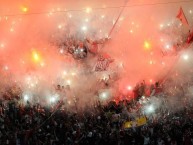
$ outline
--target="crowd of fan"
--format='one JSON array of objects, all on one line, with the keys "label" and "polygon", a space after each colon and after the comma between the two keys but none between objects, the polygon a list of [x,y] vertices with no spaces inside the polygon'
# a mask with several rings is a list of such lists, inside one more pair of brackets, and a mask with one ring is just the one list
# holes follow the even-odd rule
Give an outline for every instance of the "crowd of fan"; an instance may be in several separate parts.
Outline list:
[{"label": "crowd of fan", "polygon": [[0,144],[3,145],[101,145],[105,144],[114,145],[193,145],[193,106],[186,106],[180,111],[176,113],[165,114],[161,111],[161,118],[148,119],[147,124],[138,127],[124,128],[124,122],[133,119],[132,113],[132,109],[136,108],[136,102],[122,101],[117,103],[113,102],[110,102],[106,105],[101,105],[99,101],[93,108],[88,108],[84,111],[78,112],[79,113],[68,110],[61,109],[63,104],[60,102],[56,103],[55,107],[42,106],[39,104],[33,105],[28,102],[25,106],[19,105],[18,101],[8,100],[1,100],[0,105]]},{"label": "crowd of fan", "polygon": [[74,57],[72,58],[78,59],[82,59],[86,57],[87,57],[88,52],[92,54],[96,54],[98,51],[98,49],[99,45],[103,44],[110,38],[105,38],[97,40],[92,40],[88,38],[82,39],[75,38],[74,36],[68,37],[70,36],[66,36],[66,40],[65,38],[62,42],[58,42],[58,43],[54,45],[58,45],[59,49],[60,47],[60,52],[63,53],[65,52],[65,54],[70,54]]}]

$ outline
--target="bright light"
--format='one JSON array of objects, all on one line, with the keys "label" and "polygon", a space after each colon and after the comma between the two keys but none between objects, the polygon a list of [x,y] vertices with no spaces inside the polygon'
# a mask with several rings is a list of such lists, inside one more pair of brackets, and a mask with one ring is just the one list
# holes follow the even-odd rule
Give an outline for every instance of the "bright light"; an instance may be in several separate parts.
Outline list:
[{"label": "bright light", "polygon": [[63,49],[60,49],[60,52],[61,54],[65,52],[64,51]]},{"label": "bright light", "polygon": [[28,10],[28,8],[26,7],[22,7],[22,11],[25,12],[29,11]]},{"label": "bright light", "polygon": [[24,96],[24,101],[28,101],[29,99],[29,97],[26,93]]},{"label": "bright light", "polygon": [[39,58],[38,54],[35,53],[34,55],[34,59],[37,60],[39,60]]},{"label": "bright light", "polygon": [[35,51],[32,52],[32,57],[35,62],[36,62],[40,61],[40,57],[38,53]]},{"label": "bright light", "polygon": [[108,99],[110,97],[110,93],[109,90],[105,90],[99,94],[99,98],[104,101]]},{"label": "bright light", "polygon": [[42,62],[39,64],[43,67],[46,65],[44,64],[46,63]]},{"label": "bright light", "polygon": [[115,24],[116,20],[111,21],[114,23],[112,24]]},{"label": "bright light", "polygon": [[151,105],[147,107],[146,112],[149,113],[153,113],[155,109],[153,105]]},{"label": "bright light", "polygon": [[144,41],[144,47],[146,50],[150,50],[151,46],[150,42],[146,41]]},{"label": "bright light", "polygon": [[56,98],[55,97],[51,97],[50,100],[51,104],[52,103],[56,102]]},{"label": "bright light", "polygon": [[72,72],[71,75],[74,76],[77,74],[74,72]]},{"label": "bright light", "polygon": [[189,13],[192,14],[192,10],[189,10]]},{"label": "bright light", "polygon": [[128,86],[127,89],[130,90],[133,88],[130,86]]},{"label": "bright light", "polygon": [[67,16],[70,18],[72,18],[72,15],[70,14]]},{"label": "bright light", "polygon": [[27,77],[26,79],[27,81],[31,81],[31,77]]},{"label": "bright light", "polygon": [[133,33],[133,30],[131,28],[130,33]]},{"label": "bright light", "polygon": [[170,49],[170,45],[168,43],[165,47],[166,49]]},{"label": "bright light", "polygon": [[62,27],[62,25],[58,25],[58,29],[61,29]]},{"label": "bright light", "polygon": [[10,28],[10,32],[13,32],[15,30],[12,28]]},{"label": "bright light", "polygon": [[36,85],[33,83],[31,83],[30,86],[33,87]]},{"label": "bright light", "polygon": [[148,110],[146,111],[150,112],[153,112],[154,110],[154,109],[153,105],[151,105],[147,108]]},{"label": "bright light", "polygon": [[9,69],[8,66],[5,66],[4,69],[7,70]]},{"label": "bright light", "polygon": [[162,24],[160,24],[160,28],[163,28],[165,26]]},{"label": "bright light", "polygon": [[105,16],[106,15],[101,15],[102,20]]},{"label": "bright light", "polygon": [[82,26],[81,30],[82,29],[84,31],[88,30],[87,29],[87,27],[86,26]]},{"label": "bright light", "polygon": [[149,64],[151,64],[152,66],[153,62],[152,59],[151,61],[150,59]]},{"label": "bright light", "polygon": [[1,48],[4,48],[5,45],[2,43],[0,45]]},{"label": "bright light", "polygon": [[160,38],[160,41],[163,42],[165,40],[162,38]]},{"label": "bright light", "polygon": [[190,57],[186,54],[184,54],[183,57],[184,60],[188,60],[189,58]]},{"label": "bright light", "polygon": [[123,68],[124,67],[123,62],[120,62],[119,65],[120,68]]},{"label": "bright light", "polygon": [[63,75],[67,75],[67,72],[65,71],[64,70]]},{"label": "bright light", "polygon": [[69,80],[67,80],[67,84],[70,85],[71,83],[71,81]]},{"label": "bright light", "polygon": [[86,9],[86,13],[90,13],[92,10],[92,8],[88,7]]},{"label": "bright light", "polygon": [[121,17],[120,20],[121,21],[125,18],[123,17]]},{"label": "bright light", "polygon": [[108,96],[106,92],[102,92],[104,93],[101,93],[101,99],[106,100]]},{"label": "bright light", "polygon": [[90,20],[87,18],[86,17],[85,22],[88,22]]}]

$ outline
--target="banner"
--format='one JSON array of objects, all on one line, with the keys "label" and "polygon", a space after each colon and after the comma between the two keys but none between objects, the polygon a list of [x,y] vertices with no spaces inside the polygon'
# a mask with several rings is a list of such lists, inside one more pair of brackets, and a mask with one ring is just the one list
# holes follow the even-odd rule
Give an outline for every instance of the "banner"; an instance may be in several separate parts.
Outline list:
[{"label": "banner", "polygon": [[127,129],[133,127],[137,127],[145,125],[147,122],[147,118],[145,117],[139,117],[141,118],[137,118],[133,121],[128,121],[124,123],[124,128]]},{"label": "banner", "polygon": [[182,7],[180,7],[179,11],[176,17],[182,22],[182,24],[189,26],[188,21],[183,11]]},{"label": "banner", "polygon": [[147,122],[147,118],[145,117],[141,117],[136,119],[137,125],[137,126],[141,126],[146,124]]}]

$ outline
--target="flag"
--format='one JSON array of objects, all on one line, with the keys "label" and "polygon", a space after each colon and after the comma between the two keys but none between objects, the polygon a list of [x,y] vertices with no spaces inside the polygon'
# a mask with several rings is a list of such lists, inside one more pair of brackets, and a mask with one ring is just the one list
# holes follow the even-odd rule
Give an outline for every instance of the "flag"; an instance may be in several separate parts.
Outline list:
[{"label": "flag", "polygon": [[105,61],[98,61],[95,67],[95,71],[105,71],[108,67],[110,63],[108,60],[103,60]]},{"label": "flag", "polygon": [[101,55],[98,57],[98,60],[95,66],[95,71],[106,71],[110,64],[111,63],[113,62],[113,58],[112,60],[109,55],[105,54]]},{"label": "flag", "polygon": [[190,44],[192,41],[193,43],[193,32],[191,33],[189,33],[189,35],[187,39],[187,43]]},{"label": "flag", "polygon": [[124,123],[124,127],[125,129],[133,127],[132,126],[132,121],[129,121]]},{"label": "flag", "polygon": [[145,117],[142,117],[138,118],[134,118],[136,119],[132,121],[128,121],[124,123],[124,127],[125,129],[133,127],[137,127],[145,125],[147,122],[147,118]]},{"label": "flag", "polygon": [[141,117],[136,119],[137,121],[137,126],[141,126],[146,124],[147,122],[147,118],[145,117]]},{"label": "flag", "polygon": [[178,14],[176,17],[182,22],[182,24],[189,26],[187,19],[183,11],[182,7],[180,7]]}]

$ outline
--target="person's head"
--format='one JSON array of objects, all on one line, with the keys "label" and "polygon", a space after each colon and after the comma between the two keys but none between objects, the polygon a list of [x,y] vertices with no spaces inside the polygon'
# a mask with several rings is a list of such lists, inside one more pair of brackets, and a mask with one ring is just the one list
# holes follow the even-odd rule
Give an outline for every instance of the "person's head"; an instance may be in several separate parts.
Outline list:
[{"label": "person's head", "polygon": [[155,85],[157,87],[159,87],[159,82],[156,82]]},{"label": "person's head", "polygon": [[104,58],[102,54],[100,56],[99,54],[98,60],[102,61],[103,59],[104,61]]},{"label": "person's head", "polygon": [[60,85],[57,85],[57,89],[60,89]]}]

